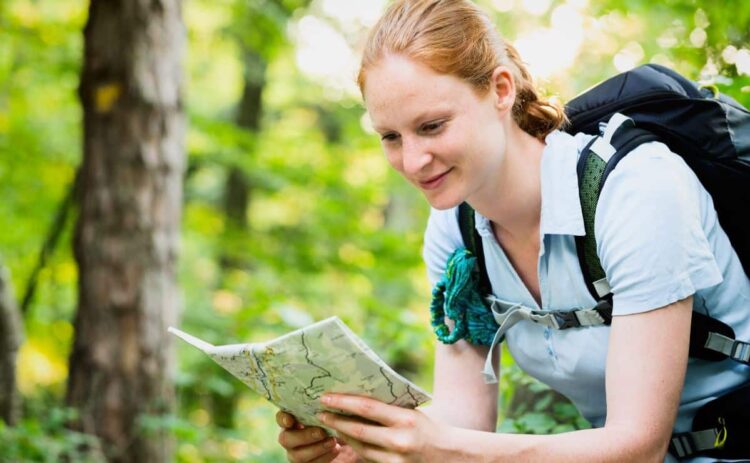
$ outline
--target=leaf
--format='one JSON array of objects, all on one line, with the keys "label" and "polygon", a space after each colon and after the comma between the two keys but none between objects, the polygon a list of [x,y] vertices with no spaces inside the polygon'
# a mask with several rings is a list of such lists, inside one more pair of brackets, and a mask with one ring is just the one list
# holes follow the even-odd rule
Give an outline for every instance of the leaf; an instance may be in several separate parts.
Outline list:
[{"label": "leaf", "polygon": [[547,409],[554,399],[553,394],[544,394],[533,406],[534,411],[540,412]]},{"label": "leaf", "polygon": [[551,430],[551,434],[555,434],[574,431],[578,429],[574,426],[570,424],[561,424],[556,426]]},{"label": "leaf", "polygon": [[516,421],[528,432],[534,434],[548,434],[552,428],[556,426],[556,421],[549,415],[545,413],[533,412],[522,416]]},{"label": "leaf", "polygon": [[553,415],[560,421],[568,421],[573,420],[581,416],[575,406],[571,403],[556,403],[553,407]]}]

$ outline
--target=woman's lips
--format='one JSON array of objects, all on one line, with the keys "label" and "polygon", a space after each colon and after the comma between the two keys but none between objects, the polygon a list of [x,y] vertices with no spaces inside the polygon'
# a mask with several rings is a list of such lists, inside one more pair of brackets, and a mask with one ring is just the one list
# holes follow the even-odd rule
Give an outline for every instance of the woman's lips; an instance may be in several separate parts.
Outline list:
[{"label": "woman's lips", "polygon": [[450,169],[440,174],[423,181],[419,181],[420,187],[426,190],[431,190],[436,188],[440,186],[447,174],[451,172],[452,169]]}]

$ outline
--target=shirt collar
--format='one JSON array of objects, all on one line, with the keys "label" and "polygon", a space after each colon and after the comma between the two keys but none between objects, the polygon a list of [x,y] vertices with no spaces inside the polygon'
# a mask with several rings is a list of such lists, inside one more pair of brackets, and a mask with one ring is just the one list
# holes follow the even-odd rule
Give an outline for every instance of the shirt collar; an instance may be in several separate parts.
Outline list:
[{"label": "shirt collar", "polygon": [[579,194],[578,179],[576,168],[579,155],[586,143],[591,139],[591,135],[579,134],[575,136],[559,131],[554,131],[545,138],[546,146],[543,150],[541,164],[541,209],[540,232],[543,236],[552,234],[581,236],[585,235],[584,224]]},{"label": "shirt collar", "polygon": [[[592,135],[580,134],[575,136],[559,131],[554,131],[545,138],[546,145],[542,153],[541,168],[541,200],[540,237],[553,234],[583,236],[585,232],[582,211],[580,203],[578,180],[576,168],[579,155],[583,148],[591,139]],[[488,219],[475,210],[475,227],[481,236],[493,236],[492,230]]]}]

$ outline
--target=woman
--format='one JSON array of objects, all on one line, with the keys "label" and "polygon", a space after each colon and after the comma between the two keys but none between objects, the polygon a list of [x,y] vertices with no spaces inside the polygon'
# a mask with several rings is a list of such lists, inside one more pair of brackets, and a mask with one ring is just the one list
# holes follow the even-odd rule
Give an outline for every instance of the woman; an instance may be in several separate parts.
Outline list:
[{"label": "woman", "polygon": [[[279,413],[280,441],[292,462],[407,461],[485,461],[658,462],[675,460],[666,453],[671,433],[689,430],[694,411],[705,402],[750,380],[745,366],[687,360],[692,309],[701,310],[732,325],[739,339],[750,339],[750,318],[736,302],[750,299],[750,284],[716,217],[710,197],[684,162],[659,142],[639,146],[614,170],[600,199],[596,217],[598,253],[614,293],[612,326],[557,331],[522,321],[506,332],[507,347],[521,368],[570,398],[595,428],[547,436],[496,434],[497,385],[486,384],[481,373],[490,348],[463,342],[437,346],[433,405],[420,410],[406,410],[361,397],[330,394],[321,399],[324,405],[365,419],[326,413],[320,419],[338,432],[338,442],[318,428],[302,428],[289,414]],[[451,252],[463,246],[454,208],[465,200],[477,211],[476,220],[494,296],[536,309],[565,310],[593,305],[580,271],[573,237],[584,233],[575,166],[579,152],[592,138],[583,134],[572,136],[557,130],[566,121],[562,109],[540,98],[516,50],[500,38],[486,16],[468,0],[416,0],[394,2],[371,33],[363,57],[358,84],[390,165],[423,193],[433,208],[425,235],[424,256],[433,284],[442,276]]]}]

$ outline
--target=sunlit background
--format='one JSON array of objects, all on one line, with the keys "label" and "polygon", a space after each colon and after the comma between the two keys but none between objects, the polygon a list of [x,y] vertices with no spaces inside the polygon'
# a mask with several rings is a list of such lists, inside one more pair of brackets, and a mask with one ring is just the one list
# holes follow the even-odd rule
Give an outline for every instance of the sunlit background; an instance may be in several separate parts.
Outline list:
[{"label": "sunlit background", "polygon": [[[428,211],[423,200],[388,169],[371,130],[354,81],[364,37],[386,5],[385,0],[315,0],[285,16],[272,0],[190,0],[183,3],[189,44],[184,59],[189,169],[186,178],[180,277],[185,328],[216,344],[266,339],[332,314],[339,315],[392,363],[427,388],[431,388],[432,344],[428,316],[429,290],[420,258],[421,235]],[[18,298],[25,292],[48,228],[71,182],[81,156],[81,112],[76,95],[88,3],[74,0],[11,0],[0,3],[0,211],[0,257],[11,271]],[[747,105],[750,100],[750,9],[745,2],[674,1],[663,4],[641,0],[489,0],[481,2],[506,38],[515,44],[545,92],[566,100],[608,76],[648,62],[664,63],[703,83],[713,83]],[[168,424],[178,438],[177,461],[284,461],[275,443],[274,409],[189,347],[179,346],[179,413]],[[25,316],[26,339],[19,356],[19,382],[30,422],[24,432],[42,435],[45,412],[60,405],[64,393],[76,298],[77,270],[69,248],[73,219],[69,219],[58,247],[39,275],[36,295]],[[262,127],[256,133],[239,128],[235,119],[245,80],[260,68],[245,59],[249,48],[265,64]],[[253,189],[245,230],[233,230],[221,206],[228,168],[244,171]],[[540,408],[511,421],[517,430],[561,431],[575,422],[575,412],[565,423]],[[511,372],[503,382],[503,403],[511,407],[514,390],[531,384],[504,359]],[[227,268],[227,256],[247,264]],[[234,419],[218,424],[228,406]]]}]

